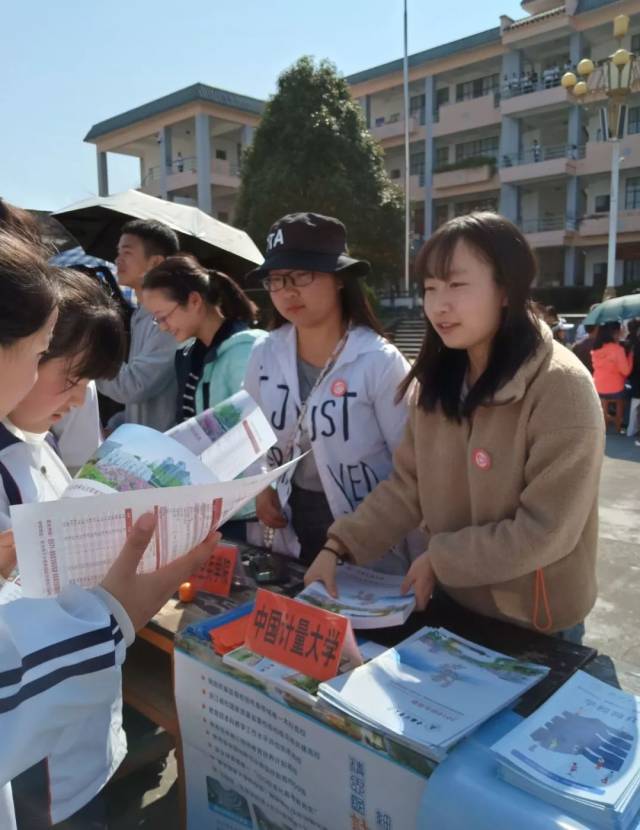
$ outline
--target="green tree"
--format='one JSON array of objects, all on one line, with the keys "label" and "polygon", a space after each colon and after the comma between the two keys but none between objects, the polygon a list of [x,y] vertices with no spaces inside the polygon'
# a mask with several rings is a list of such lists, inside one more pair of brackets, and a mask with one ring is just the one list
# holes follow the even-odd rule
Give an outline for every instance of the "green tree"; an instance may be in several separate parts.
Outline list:
[{"label": "green tree", "polygon": [[235,223],[245,229],[258,245],[264,245],[269,226],[287,212],[310,211],[337,217],[346,224],[351,255],[371,260],[374,278],[376,284],[401,278],[402,269],[403,235],[403,196],[391,182],[384,167],[382,150],[367,129],[361,109],[351,96],[348,85],[329,61],[322,61],[317,65],[306,55],[279,77],[277,91],[268,103],[252,144],[243,156],[241,185],[236,210]]}]

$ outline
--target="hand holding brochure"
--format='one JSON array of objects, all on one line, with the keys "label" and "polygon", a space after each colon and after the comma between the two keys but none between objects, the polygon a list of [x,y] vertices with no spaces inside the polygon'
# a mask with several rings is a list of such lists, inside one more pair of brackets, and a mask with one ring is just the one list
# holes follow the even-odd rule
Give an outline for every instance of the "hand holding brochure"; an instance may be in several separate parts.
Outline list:
[{"label": "hand holding brochure", "polygon": [[441,761],[452,746],[497,712],[508,706],[547,674],[548,668],[519,661],[470,642],[446,630],[425,627],[395,647],[385,652],[366,665],[321,684],[319,688],[320,699],[343,711],[373,729],[380,730],[391,738],[437,761]]},{"label": "hand holding brochure", "polygon": [[119,552],[134,521],[146,511],[156,512],[157,529],[140,565],[140,572],[156,569],[179,556],[204,539],[210,530],[228,520],[287,469],[289,464],[263,475],[232,481],[221,481],[221,475],[234,477],[263,454],[276,439],[261,411],[244,391],[211,410],[172,430],[172,437],[141,426],[127,424],[117,429],[101,446],[79,472],[61,500],[12,507],[11,514],[23,589],[26,596],[52,596],[72,582],[88,588],[100,582]]},{"label": "hand holding brochure", "polygon": [[301,601],[328,611],[340,614],[349,618],[354,629],[370,629],[395,626],[403,624],[415,608],[415,597],[413,593],[401,594],[402,577],[382,573],[368,569],[344,564],[336,572],[338,598],[331,597],[321,582],[314,582],[303,590],[296,598]]}]

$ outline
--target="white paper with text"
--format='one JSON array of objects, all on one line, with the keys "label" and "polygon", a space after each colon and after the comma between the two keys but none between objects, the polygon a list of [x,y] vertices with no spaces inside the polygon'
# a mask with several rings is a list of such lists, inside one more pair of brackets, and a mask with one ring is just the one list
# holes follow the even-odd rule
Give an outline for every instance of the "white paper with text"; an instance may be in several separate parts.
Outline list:
[{"label": "white paper with text", "polygon": [[141,561],[139,572],[150,572],[182,555],[205,538],[211,528],[221,525],[297,462],[293,461],[267,473],[234,481],[173,487],[163,487],[15,506],[10,509],[24,596],[43,597],[57,595],[69,582],[90,588],[100,582],[119,553],[134,522],[145,512],[155,512],[158,523],[155,534]]}]

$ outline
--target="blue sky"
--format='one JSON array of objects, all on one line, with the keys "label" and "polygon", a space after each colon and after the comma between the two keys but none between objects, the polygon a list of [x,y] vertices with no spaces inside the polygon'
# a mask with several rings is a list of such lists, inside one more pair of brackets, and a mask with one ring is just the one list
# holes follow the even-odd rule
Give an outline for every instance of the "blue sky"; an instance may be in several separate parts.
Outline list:
[{"label": "blue sky", "polygon": [[[62,0],[47,4],[35,0],[4,4],[0,34],[0,196],[24,207],[53,210],[97,192],[95,147],[83,143],[83,137],[94,123],[198,81],[261,98],[273,93],[278,74],[304,53],[332,60],[345,75],[402,56],[402,0],[239,0],[223,3],[218,0],[192,0],[188,3],[164,0],[114,0],[110,3],[90,3],[85,0]],[[516,0],[409,0],[409,51],[414,52],[496,26],[502,12],[516,18],[525,16]],[[137,184],[137,164],[132,160],[109,156],[110,187],[113,192]]]}]

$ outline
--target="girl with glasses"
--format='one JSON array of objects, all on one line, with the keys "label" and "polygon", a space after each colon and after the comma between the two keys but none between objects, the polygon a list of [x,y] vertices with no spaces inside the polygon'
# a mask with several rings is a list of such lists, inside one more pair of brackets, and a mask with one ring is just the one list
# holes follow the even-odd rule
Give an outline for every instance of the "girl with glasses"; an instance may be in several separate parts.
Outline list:
[{"label": "girl with glasses", "polygon": [[177,351],[175,362],[178,390],[176,419],[179,423],[215,405],[238,391],[241,387],[250,353],[255,345],[266,333],[252,327],[256,314],[255,306],[233,280],[219,271],[206,271],[193,257],[177,256],[168,258],[144,276],[142,300],[159,328],[170,333],[178,342],[191,341],[186,347]]},{"label": "girl with glasses", "polygon": [[[256,511],[262,525],[249,534],[250,540],[310,563],[324,544],[327,530],[336,518],[352,512],[374,487],[391,473],[391,455],[401,436],[407,413],[405,403],[393,400],[399,383],[406,377],[409,366],[398,350],[386,340],[368,302],[362,280],[370,271],[369,263],[347,256],[345,227],[336,219],[311,213],[291,214],[276,222],[269,233],[265,263],[251,274],[260,277],[272,303],[271,334],[253,350],[244,385],[265,412],[279,440],[266,456],[270,468],[292,458],[301,457],[292,474],[279,482],[277,489],[267,488],[256,500]],[[386,571],[404,573],[410,564],[406,545],[400,541],[381,566]]]}]

